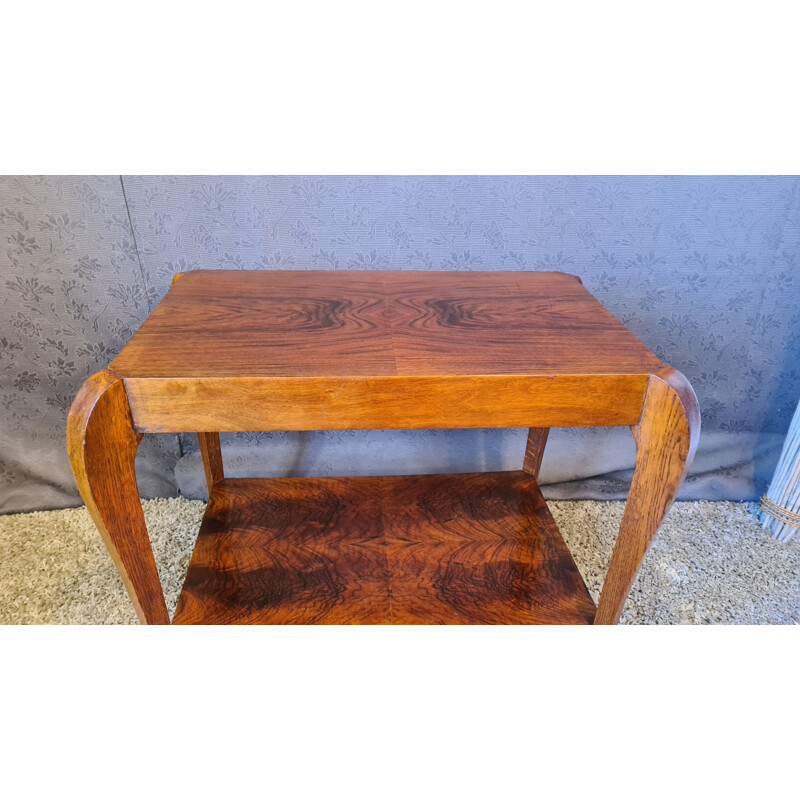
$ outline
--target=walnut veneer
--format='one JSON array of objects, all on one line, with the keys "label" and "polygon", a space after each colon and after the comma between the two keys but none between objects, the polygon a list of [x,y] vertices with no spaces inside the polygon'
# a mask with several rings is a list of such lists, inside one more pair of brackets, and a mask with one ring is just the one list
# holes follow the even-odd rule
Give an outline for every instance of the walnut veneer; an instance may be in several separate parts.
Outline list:
[{"label": "walnut veneer", "polygon": [[[76,397],[68,424],[68,447],[79,488],[115,560],[142,621],[164,623],[168,618],[136,491],[133,457],[143,433],[197,431],[211,497],[174,622],[616,622],[646,549],[675,496],[696,447],[700,421],[695,397],[685,377],[652,354],[570,274],[517,272],[197,271],[178,275],[170,291],[108,368],[89,379]],[[522,471],[498,474],[372,478],[226,480],[224,476],[218,431],[505,427],[530,427]],[[536,485],[550,426],[631,425],[637,444],[637,466],[620,533],[596,612]]]},{"label": "walnut veneer", "polygon": [[295,479],[226,479],[214,486],[173,621],[182,624],[213,623],[417,624],[436,623],[591,623],[596,609],[531,474],[516,472],[420,476]]}]

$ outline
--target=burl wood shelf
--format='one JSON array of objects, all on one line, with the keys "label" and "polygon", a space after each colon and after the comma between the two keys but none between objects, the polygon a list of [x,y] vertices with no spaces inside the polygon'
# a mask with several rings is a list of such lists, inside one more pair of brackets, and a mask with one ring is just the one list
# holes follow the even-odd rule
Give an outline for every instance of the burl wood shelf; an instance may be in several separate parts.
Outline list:
[{"label": "burl wood shelf", "polygon": [[[68,449],[79,489],[118,568],[142,623],[168,624],[169,619],[137,492],[133,456],[144,433],[197,431],[211,498],[173,622],[180,623],[615,623],[642,558],[674,498],[696,448],[700,419],[693,391],[680,372],[664,364],[589,293],[575,276],[558,273],[492,272],[230,271],[200,270],[177,276],[169,292],[108,368],[89,378],[76,396],[68,421]],[[521,471],[485,474],[360,478],[226,480],[219,441],[220,431],[524,427],[530,429]],[[631,426],[637,446],[636,468],[621,528],[596,611],[536,484],[550,426]]]},{"label": "burl wood shelf", "polygon": [[389,477],[250,479],[227,479],[215,484],[172,623],[177,624],[218,623],[335,624],[592,623],[596,609],[533,477],[522,471],[493,473]]}]

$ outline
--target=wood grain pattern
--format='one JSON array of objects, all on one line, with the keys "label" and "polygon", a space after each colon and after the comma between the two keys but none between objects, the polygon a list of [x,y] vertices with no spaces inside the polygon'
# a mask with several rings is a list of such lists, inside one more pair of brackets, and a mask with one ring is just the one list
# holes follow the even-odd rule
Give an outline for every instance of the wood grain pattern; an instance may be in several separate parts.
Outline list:
[{"label": "wood grain pattern", "polygon": [[[75,477],[143,622],[166,622],[166,611],[138,498],[132,464],[141,433],[198,431],[211,500],[177,613],[182,622],[585,622],[594,619],[593,607],[535,483],[550,426],[632,425],[638,452],[633,484],[595,622],[616,622],[644,553],[676,493],[696,446],[699,418],[695,396],[683,375],[665,366],[571,276],[558,273],[227,271],[185,272],[108,369],[87,381],[70,413],[68,440]],[[436,428],[531,427],[522,472],[482,475],[239,482],[224,479],[218,431]]]},{"label": "wood grain pattern", "polygon": [[662,363],[571,276],[559,273],[478,272],[246,271],[199,270],[184,273],[114,361],[111,368],[124,376],[136,427],[142,432],[200,430],[224,431],[389,428],[633,425],[638,420],[649,374]]},{"label": "wood grain pattern", "polygon": [[658,374],[651,377],[640,422],[634,429],[637,448],[637,463],[620,530],[598,605],[596,624],[616,624],[621,613],[627,596],[645,553],[677,494],[678,489],[691,464],[699,437],[700,417],[696,397],[686,377],[673,368],[665,366]]},{"label": "wood grain pattern", "polygon": [[239,431],[526,427],[534,423],[540,427],[637,424],[648,381],[647,375],[525,376],[482,376],[364,378],[125,379],[125,384],[137,429],[141,432],[181,432],[189,430]]},{"label": "wood grain pattern", "polygon": [[357,271],[342,272],[254,270],[250,271],[202,270],[184,272],[113,362],[111,367],[126,377],[190,377],[361,376],[396,375],[391,332],[385,318],[386,310],[382,273]]},{"label": "wood grain pattern", "polygon": [[600,374],[648,374],[661,366],[660,361],[582,286],[575,276],[549,272],[497,272],[200,270],[184,273],[110,366],[125,378],[347,377],[547,374],[552,375]]},{"label": "wood grain pattern", "polygon": [[540,471],[544,455],[547,440],[549,433],[549,428],[530,428],[527,441],[523,464],[523,470],[531,475],[538,481]]},{"label": "wood grain pattern", "polygon": [[142,436],[134,430],[122,380],[110,370],[104,370],[89,378],[80,389],[69,412],[67,431],[67,445],[71,464],[79,490],[122,578],[140,621],[152,624],[169,624],[169,618],[139,499],[134,466],[135,454]]},{"label": "wood grain pattern", "polygon": [[519,472],[368,478],[290,479],[228,479],[215,485],[173,621],[177,624],[219,623],[334,624],[500,624],[592,623],[595,608],[532,476]]},{"label": "wood grain pattern", "polygon": [[551,272],[431,272],[405,271],[386,274],[387,317],[390,321],[398,375],[418,375],[537,374],[560,375],[645,373],[660,366],[660,362],[647,348],[583,287],[577,276]]},{"label": "wood grain pattern", "polygon": [[216,432],[198,432],[197,436],[209,493],[215,483],[224,479],[224,471],[219,434]]}]

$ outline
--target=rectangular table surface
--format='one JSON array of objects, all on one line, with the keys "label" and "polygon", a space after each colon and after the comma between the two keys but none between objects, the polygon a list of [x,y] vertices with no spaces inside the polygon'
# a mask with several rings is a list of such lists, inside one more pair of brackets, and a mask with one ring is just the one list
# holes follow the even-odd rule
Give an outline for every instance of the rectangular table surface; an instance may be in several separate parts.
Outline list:
[{"label": "rectangular table surface", "polygon": [[513,375],[644,375],[658,370],[662,362],[586,290],[575,276],[551,272],[498,272],[197,270],[181,274],[169,292],[112,363],[111,368],[124,378],[341,377]]},{"label": "rectangular table surface", "polygon": [[172,623],[181,624],[592,624],[596,609],[533,477],[522,471],[509,472],[385,477],[244,479],[226,479],[214,485]]}]

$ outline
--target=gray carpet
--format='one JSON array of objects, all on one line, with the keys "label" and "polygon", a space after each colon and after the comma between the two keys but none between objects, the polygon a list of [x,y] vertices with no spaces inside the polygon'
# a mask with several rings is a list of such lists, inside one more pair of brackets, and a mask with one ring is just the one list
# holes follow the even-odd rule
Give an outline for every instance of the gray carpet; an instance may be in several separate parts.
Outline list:
[{"label": "gray carpet", "polygon": [[[800,540],[778,543],[759,527],[751,513],[751,504],[700,501],[675,504],[644,561],[622,617],[622,624],[800,624]],[[85,508],[0,516],[0,624],[132,624],[137,621],[116,570]],[[623,510],[623,502],[553,501],[549,504],[595,601],[598,597]],[[144,501],[144,509],[170,613],[174,610],[205,504],[180,498]]]}]

